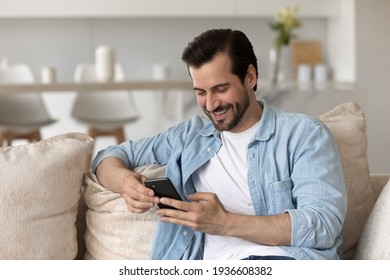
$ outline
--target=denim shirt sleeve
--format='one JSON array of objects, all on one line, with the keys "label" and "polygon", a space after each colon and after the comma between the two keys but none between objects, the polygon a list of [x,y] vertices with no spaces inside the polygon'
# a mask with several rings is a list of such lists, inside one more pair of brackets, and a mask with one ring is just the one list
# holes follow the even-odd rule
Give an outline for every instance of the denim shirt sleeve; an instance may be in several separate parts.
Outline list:
[{"label": "denim shirt sleeve", "polygon": [[125,162],[129,169],[134,169],[135,167],[150,164],[154,164],[165,165],[169,158],[169,153],[172,149],[171,135],[174,128],[171,128],[166,131],[154,136],[141,139],[142,140],[135,141],[129,140],[119,145],[110,146],[105,149],[98,152],[92,163],[92,171],[95,172],[101,161],[107,157],[113,156],[118,158]]},{"label": "denim shirt sleeve", "polygon": [[291,175],[293,201],[296,205],[296,209],[292,209],[284,210],[290,214],[292,225],[292,241],[291,246],[296,247],[308,247],[321,250],[331,248],[335,246],[335,242],[340,237],[346,213],[346,191],[342,166],[334,139],[327,128],[320,121],[311,123],[312,125],[303,136],[293,156],[294,164]]}]

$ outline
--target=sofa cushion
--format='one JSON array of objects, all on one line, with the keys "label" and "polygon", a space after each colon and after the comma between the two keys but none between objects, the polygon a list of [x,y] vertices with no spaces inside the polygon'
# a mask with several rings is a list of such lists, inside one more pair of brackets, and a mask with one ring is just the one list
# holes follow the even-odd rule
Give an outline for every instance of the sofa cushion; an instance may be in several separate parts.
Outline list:
[{"label": "sofa cushion", "polygon": [[77,253],[77,239],[75,222],[80,198],[83,174],[92,154],[93,139],[84,134],[74,133],[60,135],[34,143],[24,145],[1,148],[0,153],[0,252],[0,259],[74,259]]},{"label": "sofa cushion", "polygon": [[[137,214],[130,212],[121,194],[112,192],[100,185],[94,173],[90,172],[84,176],[84,196],[88,209],[86,215],[86,223],[87,227],[85,237],[86,250],[85,259],[100,259],[102,260],[113,259],[144,260],[149,258],[150,251],[157,218],[152,209],[142,214]],[[155,165],[136,168],[135,172],[140,173],[149,178],[155,178],[164,176],[166,168]]]},{"label": "sofa cushion", "polygon": [[365,117],[362,110],[359,105],[352,102],[341,104],[332,110],[324,114],[319,117],[330,130],[335,139],[340,155],[342,161],[347,191],[348,200],[347,213],[344,226],[344,259],[351,259],[356,249],[357,244],[365,223],[373,206],[373,198],[371,189],[369,186],[369,172],[368,161],[366,153],[367,147],[367,143],[365,121]]},{"label": "sofa cushion", "polygon": [[361,236],[359,242],[355,256],[355,259],[370,260],[390,260],[390,180],[389,180],[380,195],[365,225]]}]

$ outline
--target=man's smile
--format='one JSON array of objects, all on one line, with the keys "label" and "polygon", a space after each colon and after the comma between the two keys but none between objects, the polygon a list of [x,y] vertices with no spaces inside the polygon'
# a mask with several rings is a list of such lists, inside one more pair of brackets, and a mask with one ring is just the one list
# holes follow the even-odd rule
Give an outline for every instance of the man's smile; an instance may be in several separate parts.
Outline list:
[{"label": "man's smile", "polygon": [[210,115],[212,115],[213,119],[216,121],[220,121],[226,118],[227,114],[228,111],[230,107],[226,107],[222,108],[220,107],[215,110],[211,111],[209,111]]}]

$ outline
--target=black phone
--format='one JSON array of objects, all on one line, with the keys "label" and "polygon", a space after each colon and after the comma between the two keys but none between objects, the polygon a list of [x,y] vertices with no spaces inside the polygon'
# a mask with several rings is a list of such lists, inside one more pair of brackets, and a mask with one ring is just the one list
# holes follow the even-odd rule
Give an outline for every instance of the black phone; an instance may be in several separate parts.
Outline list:
[{"label": "black phone", "polygon": [[[170,179],[166,177],[161,177],[163,178],[147,179],[145,182],[145,186],[151,189],[155,192],[155,195],[161,198],[161,197],[165,197],[172,198],[178,200],[183,200],[180,196]],[[177,209],[175,208],[161,203],[157,203],[160,208],[164,208]]]}]

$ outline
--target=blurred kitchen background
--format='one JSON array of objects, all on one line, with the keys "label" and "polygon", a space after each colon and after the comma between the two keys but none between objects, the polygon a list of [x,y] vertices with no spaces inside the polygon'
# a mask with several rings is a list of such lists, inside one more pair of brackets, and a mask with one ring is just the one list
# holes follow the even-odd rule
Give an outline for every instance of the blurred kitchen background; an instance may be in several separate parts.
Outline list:
[{"label": "blurred kitchen background", "polygon": [[[41,69],[46,66],[56,67],[56,81],[73,81],[76,65],[81,62],[94,63],[94,50],[100,45],[109,45],[115,50],[116,60],[122,64],[127,80],[153,80],[153,70],[156,65],[168,65],[167,78],[177,80],[189,79],[186,67],[180,60],[181,53],[188,42],[203,31],[213,28],[230,28],[243,30],[252,42],[258,58],[260,76],[258,97],[266,97],[289,110],[301,111],[316,115],[324,113],[339,103],[349,100],[358,102],[364,108],[367,120],[368,150],[371,172],[388,173],[390,165],[390,116],[388,112],[390,103],[390,54],[390,35],[390,0],[290,0],[218,0],[214,1],[204,0],[191,1],[183,0],[63,0],[0,0],[0,59],[5,58],[11,63],[29,63],[39,82]],[[319,41],[322,49],[323,61],[329,71],[329,82],[333,85],[323,90],[309,90],[311,103],[292,101],[292,94],[301,95],[300,89],[285,87],[283,91],[291,91],[284,102],[281,94],[275,99],[269,85],[270,62],[269,54],[274,34],[268,26],[276,11],[286,5],[299,6],[298,16],[303,25],[295,31],[298,39]],[[184,120],[190,113],[198,112],[191,88],[187,90],[171,90],[181,98],[172,102],[172,106],[180,107],[174,109],[163,106],[162,96],[163,90],[155,92],[150,90],[134,91],[134,97],[141,116],[139,120],[126,126],[126,138],[137,139],[162,130],[178,121]],[[71,118],[70,114],[76,92],[44,93],[44,98],[51,115],[59,121],[41,130],[44,138],[70,131],[86,132],[86,127]],[[291,53],[284,56],[284,80],[286,84],[294,80]],[[109,137],[97,141],[96,150],[116,142]],[[316,103],[316,96],[321,96]],[[330,100],[325,105],[324,99]]]}]

